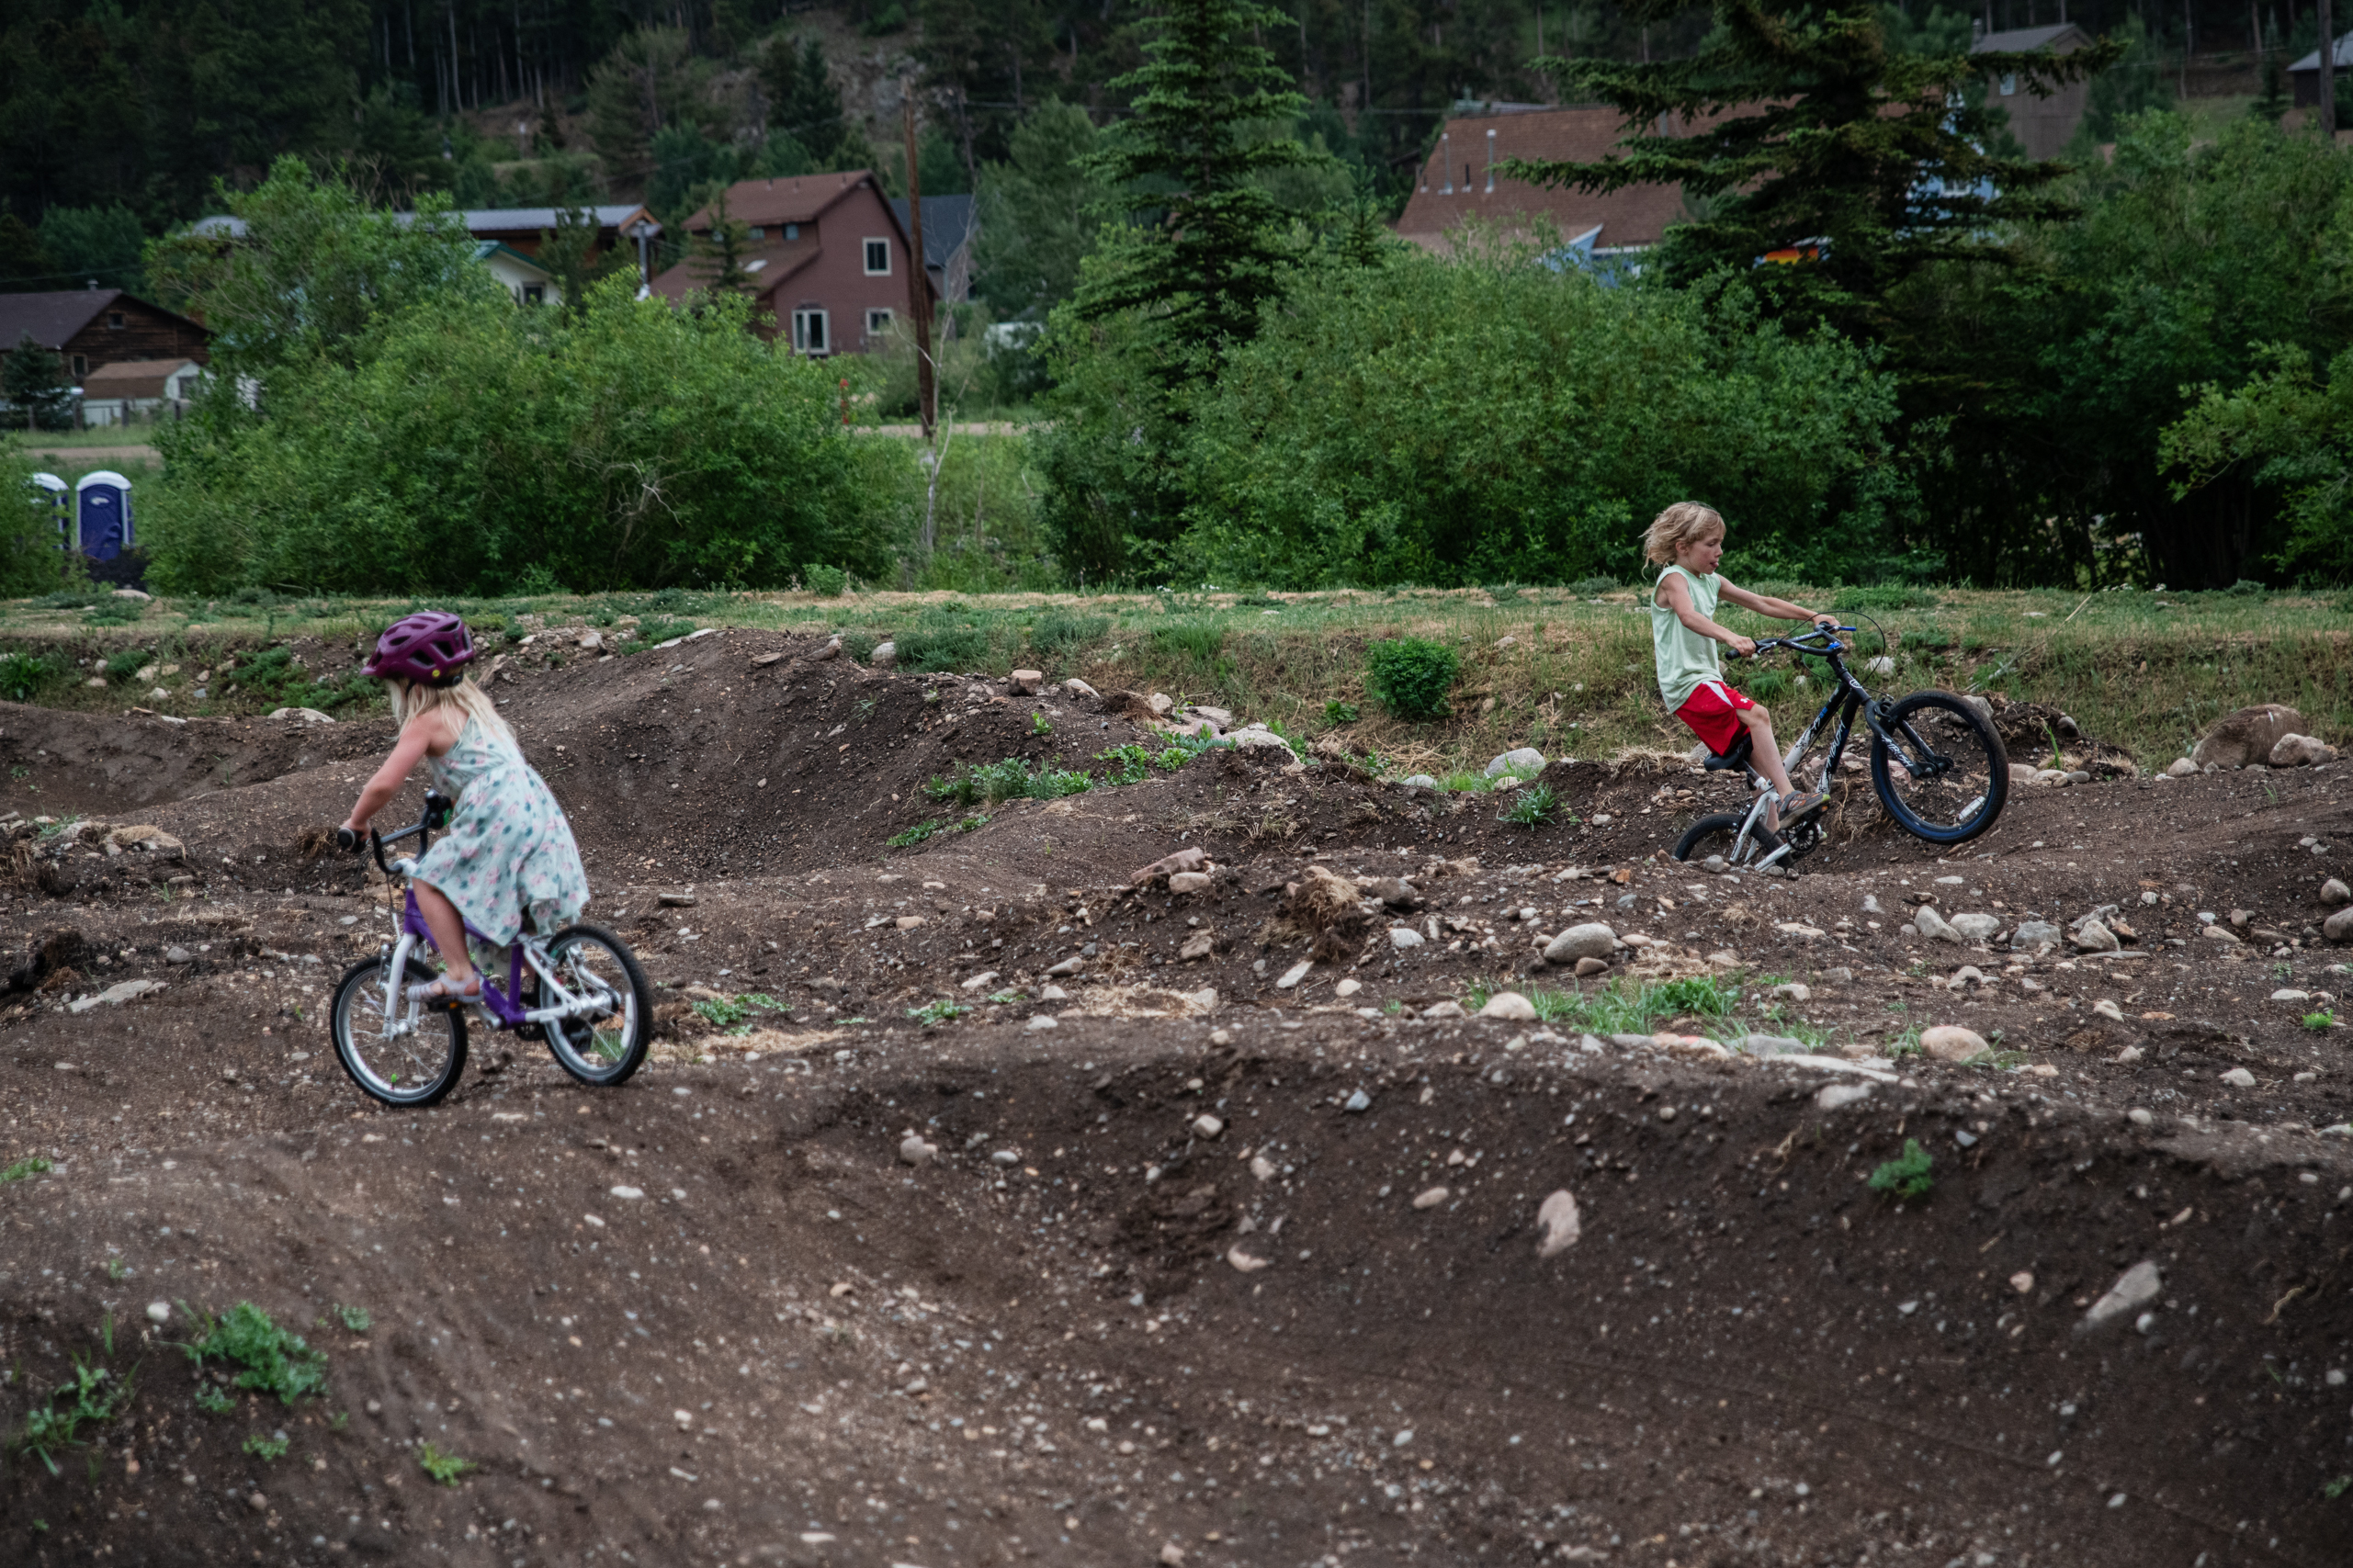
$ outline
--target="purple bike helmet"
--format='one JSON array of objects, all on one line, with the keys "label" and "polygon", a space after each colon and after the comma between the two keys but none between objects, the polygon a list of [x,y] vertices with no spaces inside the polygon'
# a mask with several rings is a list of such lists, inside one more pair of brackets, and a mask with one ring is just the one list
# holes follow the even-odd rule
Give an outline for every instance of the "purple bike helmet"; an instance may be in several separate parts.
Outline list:
[{"label": "purple bike helmet", "polygon": [[475,646],[462,618],[447,612],[421,611],[397,620],[380,637],[373,655],[362,668],[366,675],[439,687],[453,686],[462,678],[464,666],[475,659]]}]

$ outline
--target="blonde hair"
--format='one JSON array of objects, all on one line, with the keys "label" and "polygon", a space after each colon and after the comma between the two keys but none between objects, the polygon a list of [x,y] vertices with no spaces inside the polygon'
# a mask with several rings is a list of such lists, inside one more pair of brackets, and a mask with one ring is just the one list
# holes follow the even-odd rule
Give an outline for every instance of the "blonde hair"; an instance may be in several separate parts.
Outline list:
[{"label": "blonde hair", "polygon": [[455,708],[467,718],[481,724],[489,734],[513,742],[513,732],[484,691],[468,676],[450,686],[431,686],[391,678],[387,682],[393,715],[402,728],[416,716],[444,708]]},{"label": "blonde hair", "polygon": [[1711,529],[1721,531],[1725,527],[1721,515],[1711,507],[1693,502],[1681,502],[1667,507],[1652,521],[1644,538],[1644,557],[1653,564],[1663,566],[1673,562],[1679,547],[1686,542],[1700,537]]}]

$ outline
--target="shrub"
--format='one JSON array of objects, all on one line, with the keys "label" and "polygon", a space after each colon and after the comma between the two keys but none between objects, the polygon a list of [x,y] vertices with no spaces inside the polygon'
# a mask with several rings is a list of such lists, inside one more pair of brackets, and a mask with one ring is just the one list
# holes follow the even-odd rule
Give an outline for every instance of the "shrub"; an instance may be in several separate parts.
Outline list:
[{"label": "shrub", "polygon": [[822,597],[841,597],[848,592],[849,573],[842,568],[812,563],[804,567],[801,575],[809,592]]},{"label": "shrub", "polygon": [[104,666],[105,676],[109,682],[119,683],[130,678],[140,670],[154,660],[144,649],[130,649],[118,651],[107,658]]},{"label": "shrub", "polygon": [[1900,1201],[1921,1197],[1930,1190],[1933,1183],[1931,1175],[1932,1158],[1917,1139],[1906,1138],[1902,1154],[1897,1158],[1883,1163],[1874,1169],[1867,1180],[1872,1190],[1891,1194]]},{"label": "shrub", "polygon": [[1422,639],[1397,638],[1372,644],[1367,649],[1367,689],[1398,716],[1410,719],[1434,718],[1446,713],[1445,698],[1460,668],[1456,652],[1447,645]]},{"label": "shrub", "polygon": [[1357,705],[1336,699],[1326,702],[1324,714],[1327,722],[1335,725],[1356,723],[1361,717],[1361,710]]}]

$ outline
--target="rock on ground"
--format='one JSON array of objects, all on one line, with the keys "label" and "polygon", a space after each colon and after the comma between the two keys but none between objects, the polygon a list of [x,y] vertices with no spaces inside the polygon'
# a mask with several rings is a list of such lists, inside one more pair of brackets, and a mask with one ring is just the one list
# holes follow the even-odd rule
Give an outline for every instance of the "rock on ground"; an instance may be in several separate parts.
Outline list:
[{"label": "rock on ground", "polygon": [[2226,768],[2267,761],[2274,749],[2284,737],[2303,733],[2307,726],[2303,716],[2293,707],[2278,704],[2267,704],[2237,710],[2220,718],[2208,728],[2191,752],[2190,760],[2201,769],[2211,764]]},{"label": "rock on ground", "polygon": [[1939,1025],[1923,1031],[1920,1037],[1921,1047],[1928,1055],[1939,1061],[1958,1062],[1967,1060],[1988,1050],[1988,1043],[1974,1032],[1961,1026]]}]

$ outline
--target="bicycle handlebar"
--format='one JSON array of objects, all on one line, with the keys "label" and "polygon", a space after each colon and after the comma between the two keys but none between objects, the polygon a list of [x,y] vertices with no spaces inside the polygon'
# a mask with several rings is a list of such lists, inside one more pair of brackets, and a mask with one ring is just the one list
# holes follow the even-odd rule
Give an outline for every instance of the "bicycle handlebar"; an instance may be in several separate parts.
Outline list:
[{"label": "bicycle handlebar", "polygon": [[[419,840],[418,854],[422,855],[429,842],[429,830],[447,824],[454,806],[454,801],[436,791],[427,791],[424,811],[418,821],[410,827],[388,835],[370,828],[366,840],[379,867],[389,879],[394,873],[383,855],[385,846],[413,836]],[[357,834],[348,829],[337,829],[337,846],[346,852],[356,852],[361,842]]]},{"label": "bicycle handlebar", "polygon": [[[1833,631],[1851,633],[1859,629],[1853,626],[1821,627],[1792,637],[1755,639],[1756,656],[1760,656],[1766,649],[1784,648],[1798,653],[1824,657],[1845,650],[1847,645],[1839,642],[1832,636]],[[1815,638],[1828,639],[1823,646],[1808,646]]]}]

